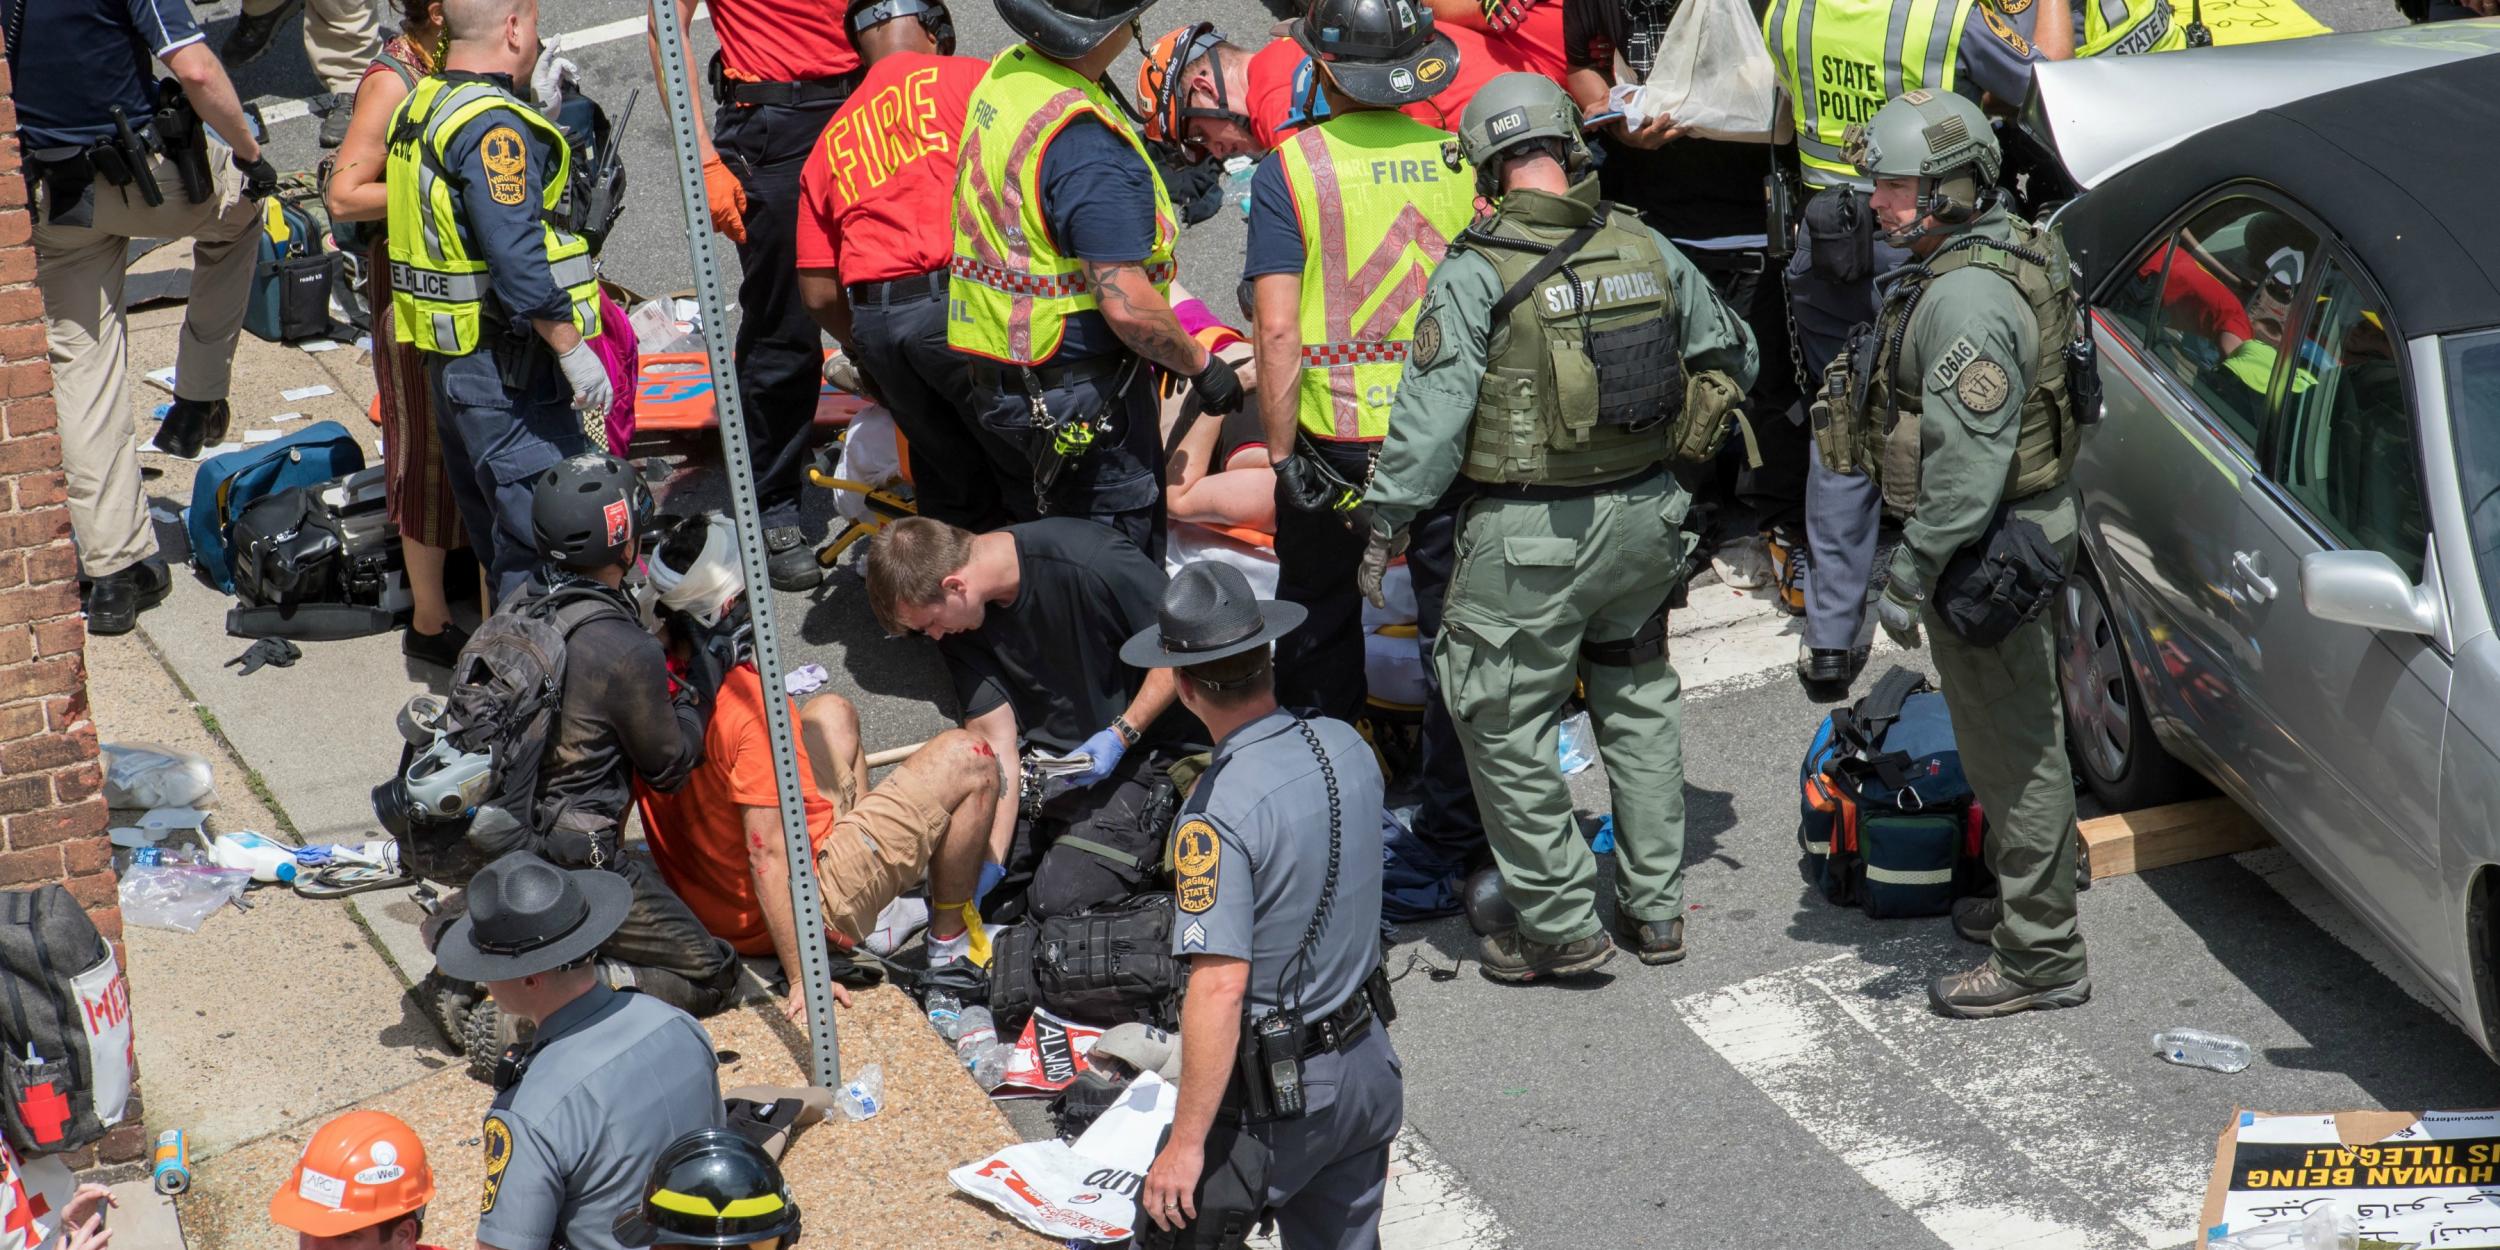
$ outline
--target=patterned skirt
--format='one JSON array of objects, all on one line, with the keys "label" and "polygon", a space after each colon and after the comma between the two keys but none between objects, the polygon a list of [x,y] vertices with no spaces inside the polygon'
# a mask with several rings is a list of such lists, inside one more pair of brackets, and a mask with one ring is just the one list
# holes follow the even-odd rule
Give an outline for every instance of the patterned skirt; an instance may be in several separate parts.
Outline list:
[{"label": "patterned skirt", "polygon": [[[465,546],[465,534],[443,461],[432,408],[424,354],[412,345],[393,341],[392,309],[385,280],[376,281],[372,326],[372,362],[379,394],[389,515],[403,537],[427,545],[447,549]],[[386,244],[376,242],[368,259],[368,272],[378,276],[390,272]]]}]

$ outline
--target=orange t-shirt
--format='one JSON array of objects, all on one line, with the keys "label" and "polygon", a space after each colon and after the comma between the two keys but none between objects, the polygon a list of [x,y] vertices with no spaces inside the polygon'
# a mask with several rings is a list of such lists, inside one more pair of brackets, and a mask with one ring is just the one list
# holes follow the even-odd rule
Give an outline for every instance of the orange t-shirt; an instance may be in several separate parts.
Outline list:
[{"label": "orange t-shirt", "polygon": [[[760,679],[751,663],[731,668],[720,690],[706,731],[703,762],[678,791],[666,795],[638,787],[647,842],[662,876],[709,932],[731,943],[744,956],[771,957],[775,952],[760,908],[744,839],[741,807],[778,808],[779,799]],[[797,757],[812,850],[820,852],[836,821],[833,806],[816,791],[807,754],[802,748]]]}]

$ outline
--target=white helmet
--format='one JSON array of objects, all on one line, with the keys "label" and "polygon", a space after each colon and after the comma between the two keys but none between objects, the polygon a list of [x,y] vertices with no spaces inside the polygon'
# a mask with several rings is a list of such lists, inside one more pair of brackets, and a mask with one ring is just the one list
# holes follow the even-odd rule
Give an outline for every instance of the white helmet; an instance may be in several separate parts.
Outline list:
[{"label": "white helmet", "polygon": [[[645,604],[645,616],[656,619],[661,608],[682,612],[706,628],[719,626],[745,592],[734,524],[724,515],[716,511],[674,522],[654,545],[647,561],[647,573],[653,601]],[[682,568],[672,568],[663,555],[680,544],[675,540],[688,527],[701,525],[705,532],[700,552]]]}]

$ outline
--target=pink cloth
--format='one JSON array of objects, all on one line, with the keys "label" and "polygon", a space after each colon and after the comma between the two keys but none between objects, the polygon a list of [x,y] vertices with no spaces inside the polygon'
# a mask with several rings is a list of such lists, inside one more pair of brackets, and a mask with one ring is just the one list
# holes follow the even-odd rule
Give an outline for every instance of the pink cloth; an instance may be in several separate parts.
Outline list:
[{"label": "pink cloth", "polygon": [[614,399],[606,415],[607,451],[619,457],[625,456],[636,429],[635,400],[638,389],[639,352],[627,311],[602,290],[601,299],[602,332],[592,343],[593,349],[607,369],[614,393]]},{"label": "pink cloth", "polygon": [[1191,298],[1180,302],[1173,307],[1174,315],[1186,333],[1195,336],[1209,328],[1225,325],[1201,299]]}]

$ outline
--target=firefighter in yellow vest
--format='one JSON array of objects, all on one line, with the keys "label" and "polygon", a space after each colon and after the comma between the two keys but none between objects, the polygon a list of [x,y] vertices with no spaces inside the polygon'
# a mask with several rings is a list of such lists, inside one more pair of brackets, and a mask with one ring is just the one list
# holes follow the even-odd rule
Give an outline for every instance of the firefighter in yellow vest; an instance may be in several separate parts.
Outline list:
[{"label": "firefighter in yellow vest", "polygon": [[1618,936],[1645,963],[1670,963],[1685,956],[1682,874],[1684,820],[1680,685],[1666,652],[1666,604],[1681,577],[1690,545],[1680,526],[1690,500],[1667,464],[1715,455],[1758,366],[1753,336],[1686,256],[1628,209],[1600,202],[1576,106],[1553,80],[1511,73],[1487,82],[1462,114],[1460,136],[1480,189],[1500,199],[1494,214],[1465,233],[1433,276],[1375,473],[1363,499],[1372,523],[1357,582],[1377,603],[1381,576],[1408,522],[1460,484],[1467,489],[1445,619],[1432,658],[1462,743],[1515,925],[1487,934],[1480,955],[1485,976],[1513,984],[1589,972],[1615,953],[1596,906],[1600,875],[1555,756],[1564,701],[1584,685],[1611,787],[1617,839],[1613,916]]},{"label": "firefighter in yellow vest", "polygon": [[1953,94],[1919,89],[1886,104],[1860,132],[1855,161],[1871,180],[1874,225],[1917,261],[1889,293],[1872,331],[1835,359],[1813,412],[1820,457],[1876,483],[1885,508],[1906,520],[1875,615],[1885,632],[1906,649],[1927,640],[1971,787],[1991,820],[1985,850],[2002,898],[1962,900],[1953,917],[1958,934],[1993,947],[1989,960],[1931,983],[1931,1005],[1944,1014],[1975,1019],[2085,1004],[2092,993],[2077,917],[2075,809],[2049,605],[2074,557],[2078,515],[2070,474],[2082,438],[2077,413],[2098,414],[2098,380],[2082,330],[2063,240],[2010,214],[1999,198],[2000,148],[1978,107]]},{"label": "firefighter in yellow vest", "polygon": [[441,74],[421,80],[394,114],[388,133],[388,240],[395,337],[425,351],[446,468],[470,544],[485,566],[498,603],[525,586],[539,564],[531,524],[532,485],[538,475],[573,454],[591,450],[614,394],[607,371],[586,340],[600,333],[599,292],[589,243],[570,229],[571,152],[561,130],[515,92],[539,56],[538,0],[446,0],[448,47]]},{"label": "firefighter in yellow vest", "polygon": [[[1841,151],[1848,126],[1868,120],[1888,99],[1921,87],[2017,106],[2027,96],[2033,64],[2071,55],[2070,0],[1772,0],[1762,25],[1782,83],[1806,188],[1787,271],[1802,389],[1809,392],[1853,326],[1872,320],[1878,300],[1875,279],[1909,260],[1867,229],[1866,181]],[[1814,458],[1808,461],[1805,629],[1796,670],[1810,697],[1826,702],[1843,699],[1868,655],[1863,616],[1876,557],[1880,509],[1866,477],[1834,474]],[[2035,45],[1995,4],[2028,13],[2042,39]]]},{"label": "firefighter in yellow vest", "polygon": [[1008,501],[1024,518],[1043,513],[1083,517],[1109,524],[1158,561],[1163,551],[1158,406],[1151,367],[1191,380],[1208,413],[1238,412],[1245,392],[1233,369],[1181,328],[1167,300],[1179,219],[1142,142],[1101,78],[1126,46],[1117,38],[1153,0],[996,0],[1004,22],[1024,40],[995,57],[970,98],[953,205],[954,254],[950,269],[948,343],[970,357],[976,412],[985,426],[1025,453],[1033,489]]},{"label": "firefighter in yellow vest", "polygon": [[[1356,722],[1365,707],[1365,648],[1360,599],[1352,579],[1368,533],[1354,528],[1349,510],[1384,435],[1429,276],[1475,214],[1476,188],[1453,135],[1403,115],[1405,105],[1434,96],[1458,77],[1460,54],[1427,7],[1398,0],[1320,0],[1307,17],[1291,23],[1290,36],[1312,58],[1328,108],[1326,121],[1288,134],[1260,165],[1252,181],[1245,274],[1253,299],[1259,377],[1276,380],[1257,392],[1261,421],[1276,471],[1278,599],[1303,606],[1306,621],[1278,643],[1278,697],[1298,714]],[[1454,875],[1482,839],[1461,756],[1445,715],[1428,708],[1424,749],[1428,797],[1416,833],[1446,852],[1434,875]],[[1453,523],[1448,509],[1417,517],[1409,565],[1433,627],[1449,571]]]}]

